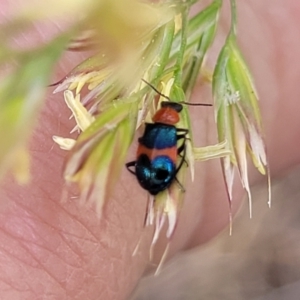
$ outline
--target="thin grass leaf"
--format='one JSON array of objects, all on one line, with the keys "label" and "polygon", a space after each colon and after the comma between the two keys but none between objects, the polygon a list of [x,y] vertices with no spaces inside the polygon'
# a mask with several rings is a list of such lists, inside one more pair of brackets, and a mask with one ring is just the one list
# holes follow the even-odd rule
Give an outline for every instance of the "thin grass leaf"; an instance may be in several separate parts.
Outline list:
[{"label": "thin grass leaf", "polygon": [[[200,39],[203,34],[211,32],[214,37],[215,29],[217,23],[222,2],[223,1],[217,0],[210,5],[202,11],[193,17],[188,23],[187,34],[186,33],[187,38],[187,42],[186,49],[188,50],[193,47],[198,45]],[[181,32],[178,32],[175,37],[173,43],[172,50],[170,56],[170,60],[173,60],[176,56],[176,54],[179,50],[181,43]],[[206,47],[208,49],[212,41],[208,41],[211,39],[207,39]]]},{"label": "thin grass leaf", "polygon": [[198,38],[198,43],[194,45],[195,49],[192,54],[185,69],[185,75],[183,85],[187,98],[189,98],[191,94],[203,64],[204,58],[208,50],[212,44],[214,40],[216,32],[222,2],[217,0],[216,0],[202,12],[201,11],[200,18],[201,16],[206,25],[202,33]]},{"label": "thin grass leaf", "polygon": [[[205,56],[214,39],[219,16],[219,11],[221,7],[221,1],[215,1],[191,20],[188,24],[186,33],[187,39],[184,44],[186,44],[184,49],[185,53],[185,58],[182,60],[185,61],[183,69],[182,87],[175,84],[173,91],[171,94],[172,99],[180,99],[177,101],[185,101],[190,98],[194,86]],[[192,136],[191,125],[188,112],[185,106],[181,114],[181,120],[178,126],[189,129],[189,133],[191,140],[193,140]],[[195,160],[190,142],[186,142],[187,150],[186,159],[190,169],[192,181],[194,177],[194,164]],[[174,46],[179,42],[179,32],[174,40]],[[184,171],[185,167],[181,167],[180,173]]]},{"label": "thin grass leaf", "polygon": [[215,145],[197,148],[193,148],[194,159],[197,161],[204,161],[212,159],[225,157],[230,155],[231,153],[231,151],[230,150],[226,148],[227,141],[225,141]]}]

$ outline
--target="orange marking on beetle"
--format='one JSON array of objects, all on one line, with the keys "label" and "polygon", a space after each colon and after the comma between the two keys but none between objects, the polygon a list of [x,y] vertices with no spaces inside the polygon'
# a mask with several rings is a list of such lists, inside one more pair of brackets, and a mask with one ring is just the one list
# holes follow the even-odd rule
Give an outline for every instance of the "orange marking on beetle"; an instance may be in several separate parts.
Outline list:
[{"label": "orange marking on beetle", "polygon": [[137,157],[138,157],[142,154],[148,155],[146,156],[149,157],[150,160],[152,160],[158,156],[168,156],[175,164],[177,160],[177,147],[175,146],[170,148],[160,149],[150,149],[146,147],[143,145],[139,145],[137,151]]},{"label": "orange marking on beetle", "polygon": [[179,122],[180,118],[178,112],[173,109],[174,108],[168,107],[164,107],[160,109],[154,114],[154,115],[152,119],[154,123],[161,123],[169,125],[173,125]]}]

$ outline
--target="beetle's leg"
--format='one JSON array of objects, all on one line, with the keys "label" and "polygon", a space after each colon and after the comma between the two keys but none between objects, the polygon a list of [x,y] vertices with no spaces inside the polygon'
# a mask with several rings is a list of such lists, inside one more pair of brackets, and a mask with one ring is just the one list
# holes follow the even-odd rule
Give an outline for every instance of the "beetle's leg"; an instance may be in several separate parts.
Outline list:
[{"label": "beetle's leg", "polygon": [[125,164],[125,165],[129,172],[135,175],[136,175],[135,171],[134,171],[131,169],[130,168],[134,166],[135,168],[136,162],[137,161],[132,161]]},{"label": "beetle's leg", "polygon": [[188,163],[186,159],[185,158],[185,153],[183,156],[182,154],[185,150],[185,139],[184,142],[179,148],[178,146],[177,152],[178,156],[180,156],[186,164],[188,168]]},{"label": "beetle's leg", "polygon": [[[187,163],[185,159],[186,154],[186,150],[185,139],[184,142],[182,145],[183,146],[181,146],[177,149],[180,150],[180,154],[182,153],[184,154],[180,155],[182,158],[176,170],[175,174],[177,174],[180,169],[185,161]],[[180,149],[181,148],[183,149]]]},{"label": "beetle's leg", "polygon": [[178,179],[175,177],[175,180],[176,182],[179,186],[180,190],[184,193],[186,190],[185,189]]},{"label": "beetle's leg", "polygon": [[178,128],[177,129],[177,133],[180,133],[178,134],[177,135],[177,141],[183,139],[183,143],[182,144],[178,149],[179,150],[180,148],[180,151],[178,151],[178,155],[179,154],[184,150],[183,147],[183,146],[188,138],[187,135],[189,131],[188,129]]},{"label": "beetle's leg", "polygon": [[177,154],[181,156],[183,155],[181,155],[184,150],[185,146],[185,142],[186,140],[185,138],[183,142],[177,149]]},{"label": "beetle's leg", "polygon": [[[185,192],[185,189],[178,179],[177,180],[176,174],[178,173],[184,162],[187,164],[187,161],[185,159],[186,151],[186,147],[185,143],[186,139],[186,136],[184,136],[184,141],[182,145],[178,148],[178,152],[179,154],[182,158],[175,172],[175,180],[179,186],[180,190],[183,192]],[[180,154],[183,153],[182,155]]]},{"label": "beetle's leg", "polygon": [[[177,128],[177,132],[181,132],[181,133],[177,135],[177,140],[179,140],[183,139],[183,140],[182,144],[178,147],[177,152],[177,153],[183,160],[187,165],[188,167],[188,164],[186,160],[185,159],[185,150],[186,145],[185,144],[187,139],[188,139],[187,135],[189,131],[186,129],[179,128],[178,130]],[[183,161],[180,165],[181,168]],[[183,151],[184,153],[182,156]]]},{"label": "beetle's leg", "polygon": [[184,128],[176,128],[176,131],[181,134],[186,136],[188,134],[189,130]]}]

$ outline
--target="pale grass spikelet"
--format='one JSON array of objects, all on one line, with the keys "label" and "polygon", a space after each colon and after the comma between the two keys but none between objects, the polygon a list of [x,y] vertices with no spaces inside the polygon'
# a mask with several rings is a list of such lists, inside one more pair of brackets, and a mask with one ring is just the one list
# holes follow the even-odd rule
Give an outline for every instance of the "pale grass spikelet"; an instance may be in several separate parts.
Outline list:
[{"label": "pale grass spikelet", "polygon": [[178,217],[178,213],[180,209],[180,203],[179,198],[172,194],[172,188],[159,193],[155,198],[151,195],[148,204],[145,223],[145,227],[146,226],[156,225],[155,226],[154,234],[152,238],[152,245],[155,245],[159,237],[160,233],[164,226],[165,222],[168,222],[168,228],[165,236],[169,239],[171,238],[175,230],[177,222]]},{"label": "pale grass spikelet", "polygon": [[67,90],[64,93],[64,95],[65,101],[67,105],[72,112],[72,114],[74,117],[76,121],[76,123],[80,131],[83,131],[89,127],[95,119],[95,117],[88,113],[88,112],[82,104],[81,104],[80,100],[80,96],[78,93],[75,98],[73,94],[71,91]]},{"label": "pale grass spikelet", "polygon": [[[69,90],[64,91],[64,98],[66,103],[68,107],[71,111],[74,118],[76,122],[76,126],[74,128],[78,130],[81,132],[88,128],[92,123],[95,119],[95,117],[90,114],[82,104],[80,101],[80,95],[78,94],[74,97],[73,93]],[[76,141],[76,140],[68,138],[64,138],[56,136],[53,136],[53,140],[59,145],[61,149],[66,150],[71,150],[74,145],[75,145]]]},{"label": "pale grass spikelet", "polygon": [[[264,143],[260,112],[258,105],[258,98],[250,73],[238,48],[234,32],[231,31],[223,48],[219,56],[213,77],[213,89],[215,101],[215,115],[218,131],[219,141],[227,140],[226,149],[232,153],[229,156],[222,158],[222,166],[230,203],[232,200],[232,194],[234,175],[236,166],[240,177],[242,184],[248,195],[250,216],[252,218],[252,201],[248,176],[247,152],[249,154],[255,166],[261,174],[269,173]],[[268,202],[270,204],[270,197]]]}]

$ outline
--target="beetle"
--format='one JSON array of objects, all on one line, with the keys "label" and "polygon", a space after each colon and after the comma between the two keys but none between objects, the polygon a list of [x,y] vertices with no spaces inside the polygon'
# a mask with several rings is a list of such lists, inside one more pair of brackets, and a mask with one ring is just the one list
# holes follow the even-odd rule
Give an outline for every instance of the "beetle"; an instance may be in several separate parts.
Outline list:
[{"label": "beetle", "polygon": [[[185,161],[186,149],[186,142],[189,130],[182,128],[178,128],[174,125],[180,121],[180,113],[183,108],[182,104],[195,105],[211,106],[211,104],[202,104],[204,103],[195,104],[183,102],[176,102],[172,101],[166,96],[162,94],[151,84],[144,80],[142,80],[159,94],[170,101],[162,101],[160,109],[156,112],[152,118],[153,123],[145,123],[145,129],[143,134],[138,140],[139,143],[137,151],[136,160],[126,163],[126,167],[131,173],[135,175],[142,188],[146,190],[153,196],[167,189],[175,179],[184,191],[184,189],[176,177],[177,174]],[[180,161],[177,166],[177,160],[180,156]],[[178,147],[178,141],[182,142]],[[134,166],[135,170],[132,169]]]}]

